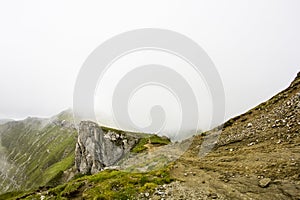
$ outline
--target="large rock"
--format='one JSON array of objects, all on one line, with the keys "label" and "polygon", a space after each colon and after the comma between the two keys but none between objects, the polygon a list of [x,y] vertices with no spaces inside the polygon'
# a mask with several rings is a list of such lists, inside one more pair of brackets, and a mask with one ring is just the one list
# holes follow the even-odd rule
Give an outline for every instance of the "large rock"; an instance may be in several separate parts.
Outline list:
[{"label": "large rock", "polygon": [[75,164],[77,169],[80,173],[87,174],[93,174],[98,172],[104,169],[104,167],[112,166],[113,165],[127,154],[138,142],[139,138],[125,132],[115,130],[111,129],[103,129],[97,124],[93,122],[87,121],[82,121],[79,126],[79,131],[78,140],[76,145],[75,158]]},{"label": "large rock", "polygon": [[270,183],[271,181],[271,179],[269,178],[264,178],[259,181],[259,186],[263,188],[267,187]]}]

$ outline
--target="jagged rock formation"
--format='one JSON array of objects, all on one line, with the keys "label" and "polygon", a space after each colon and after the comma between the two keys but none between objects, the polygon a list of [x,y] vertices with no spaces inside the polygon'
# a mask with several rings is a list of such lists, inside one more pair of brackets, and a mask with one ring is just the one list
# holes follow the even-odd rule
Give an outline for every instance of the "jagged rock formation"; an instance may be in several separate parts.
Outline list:
[{"label": "jagged rock formation", "polygon": [[75,152],[76,157],[75,162],[77,169],[80,173],[87,174],[93,174],[98,172],[102,170],[106,167],[114,165],[118,161],[126,154],[136,145],[139,140],[138,136],[124,132],[111,129],[104,129],[97,125],[96,123],[87,121],[82,121],[79,126],[79,132],[78,139]]}]

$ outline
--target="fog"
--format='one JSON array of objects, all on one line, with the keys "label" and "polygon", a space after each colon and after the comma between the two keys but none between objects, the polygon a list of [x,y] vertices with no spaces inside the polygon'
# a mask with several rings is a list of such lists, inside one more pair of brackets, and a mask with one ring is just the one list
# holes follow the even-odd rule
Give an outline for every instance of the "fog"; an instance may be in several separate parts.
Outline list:
[{"label": "fog", "polygon": [[[229,1],[201,1],[197,0],[189,1],[172,0],[168,1],[161,1],[157,0],[147,1],[134,0],[128,1],[45,1],[32,0],[30,1],[0,1],[0,8],[0,106],[0,118],[24,119],[28,116],[52,116],[68,108],[72,108],[73,102],[73,93],[77,75],[82,65],[90,53],[103,42],[115,35],[134,29],[145,28],[159,28],[172,30],[183,34],[197,42],[206,52],[214,63],[223,82],[226,100],[225,109],[225,119],[242,113],[286,88],[300,70],[300,12],[300,2],[296,0],[252,1],[237,0]],[[113,125],[111,113],[106,105],[110,99],[102,99],[109,94],[112,85],[106,84],[100,95],[102,104],[98,105],[100,119],[104,124]],[[150,102],[151,100],[146,91],[137,93],[136,100],[137,108],[131,107],[133,117],[142,125],[146,122],[141,119],[147,110],[140,109],[145,95]],[[175,111],[176,101],[169,102],[166,94],[161,94],[159,89],[152,94],[161,97],[169,112]],[[173,123],[174,128],[180,119],[174,118]]]}]

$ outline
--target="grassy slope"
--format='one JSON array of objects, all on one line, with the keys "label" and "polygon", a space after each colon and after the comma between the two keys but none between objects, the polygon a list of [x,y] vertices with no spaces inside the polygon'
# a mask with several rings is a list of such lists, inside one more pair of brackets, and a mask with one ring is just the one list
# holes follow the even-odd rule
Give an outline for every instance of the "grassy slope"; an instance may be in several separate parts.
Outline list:
[{"label": "grassy slope", "polygon": [[74,162],[74,152],[77,133],[75,129],[56,125],[59,123],[47,122],[44,120],[31,118],[23,121],[9,123],[1,126],[1,155],[4,155],[8,163],[12,166],[7,174],[8,178],[4,176],[0,177],[1,184],[0,187],[0,193],[5,191],[16,190],[22,190],[34,188],[43,185],[47,185],[49,181],[55,178],[65,170],[71,167]]},{"label": "grassy slope", "polygon": [[19,193],[7,193],[1,196],[0,198],[13,199],[39,199],[43,196],[45,196],[45,199],[74,199],[78,198],[91,199],[136,199],[140,193],[144,193],[147,192],[152,193],[157,186],[160,185],[170,183],[172,179],[169,172],[172,165],[163,169],[150,172],[146,173],[132,173],[114,170],[106,170],[94,175],[80,177],[69,182],[50,189],[45,191],[34,191]]}]

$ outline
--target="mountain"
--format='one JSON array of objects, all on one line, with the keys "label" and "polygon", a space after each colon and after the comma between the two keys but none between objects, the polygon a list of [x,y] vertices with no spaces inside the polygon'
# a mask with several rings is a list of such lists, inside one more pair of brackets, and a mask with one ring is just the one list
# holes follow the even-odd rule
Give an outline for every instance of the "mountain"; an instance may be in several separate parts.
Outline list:
[{"label": "mountain", "polygon": [[[77,144],[76,156],[80,157],[79,166],[84,159],[89,166],[101,166],[92,175],[78,173],[71,180],[54,187],[47,187],[25,191],[13,192],[0,195],[0,199],[132,199],[273,199],[300,199],[300,72],[288,88],[268,100],[245,113],[229,120],[221,126],[207,132],[199,134],[182,142],[168,144],[162,137],[148,135],[140,138],[131,149],[128,156],[125,152],[120,160],[110,163],[110,167],[102,166],[105,162],[100,149],[108,147],[118,152],[119,146],[111,143],[111,141],[123,141],[112,139],[117,138],[116,134],[107,134],[111,131],[118,134],[119,130],[100,130],[97,124],[85,121],[79,134],[84,134],[77,138],[77,143],[81,143],[80,149]],[[215,136],[221,129],[221,133],[213,148],[203,157],[201,149],[210,149],[211,144],[204,139]],[[176,160],[171,162],[178,150],[182,149],[188,143],[188,149]],[[100,165],[93,164],[98,156]],[[103,143],[104,134],[109,141]],[[98,140],[98,134],[102,134],[103,138]],[[77,164],[77,171],[81,170]],[[156,146],[157,140],[160,145]]]},{"label": "mountain", "polygon": [[70,112],[66,111],[50,119],[30,118],[20,121],[14,121],[8,122],[0,126],[0,193],[13,190],[25,190],[48,184],[63,173],[67,169],[73,165],[74,161],[74,151],[77,135],[77,131],[72,123],[69,119],[72,116]]}]

